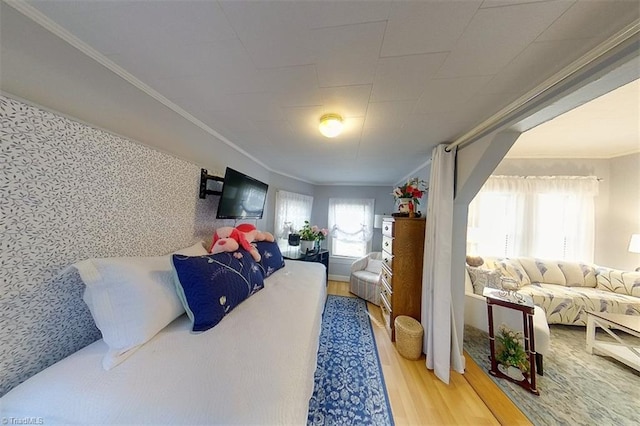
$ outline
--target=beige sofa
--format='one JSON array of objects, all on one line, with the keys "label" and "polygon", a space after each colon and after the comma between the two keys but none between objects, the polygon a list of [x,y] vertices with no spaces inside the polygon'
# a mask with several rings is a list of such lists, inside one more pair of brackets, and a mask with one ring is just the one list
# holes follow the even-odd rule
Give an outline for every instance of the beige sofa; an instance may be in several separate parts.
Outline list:
[{"label": "beige sofa", "polygon": [[[623,271],[576,262],[546,260],[524,257],[509,259],[485,258],[479,269],[493,271],[493,284],[502,277],[507,277],[513,280],[519,292],[530,295],[533,299],[535,304],[544,309],[548,324],[586,325],[586,311],[593,311],[632,315],[640,315],[640,272]],[[477,292],[482,290],[472,280],[473,291]],[[469,269],[474,273],[478,270]]]}]

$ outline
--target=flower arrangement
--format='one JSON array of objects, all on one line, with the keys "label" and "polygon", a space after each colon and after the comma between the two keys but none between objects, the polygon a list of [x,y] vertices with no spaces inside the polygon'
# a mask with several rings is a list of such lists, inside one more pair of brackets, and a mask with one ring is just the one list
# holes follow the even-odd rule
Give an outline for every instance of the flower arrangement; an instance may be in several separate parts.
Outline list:
[{"label": "flower arrangement", "polygon": [[328,230],[322,227],[322,229],[315,225],[311,226],[309,221],[305,221],[303,227],[299,232],[301,240],[310,241],[321,241],[325,239],[328,234]]},{"label": "flower arrangement", "polygon": [[529,359],[521,343],[523,337],[521,332],[515,332],[502,324],[496,337],[496,341],[499,345],[496,349],[496,360],[505,367],[515,367],[525,373],[529,371]]},{"label": "flower arrangement", "polygon": [[417,178],[411,178],[403,185],[395,188],[392,193],[396,200],[402,198],[411,198],[414,204],[415,205],[419,205],[419,200],[424,194],[427,189],[427,185],[425,181]]}]

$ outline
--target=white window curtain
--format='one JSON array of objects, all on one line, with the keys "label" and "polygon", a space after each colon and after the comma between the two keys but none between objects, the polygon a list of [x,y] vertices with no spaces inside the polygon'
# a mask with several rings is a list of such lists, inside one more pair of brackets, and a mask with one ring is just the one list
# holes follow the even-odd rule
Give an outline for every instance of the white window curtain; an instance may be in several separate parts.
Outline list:
[{"label": "white window curtain", "polygon": [[297,193],[281,190],[276,191],[276,197],[274,231],[278,238],[286,238],[290,232],[296,232],[300,230],[304,224],[304,220],[310,220],[314,197]]},{"label": "white window curtain", "polygon": [[456,148],[447,153],[445,145],[438,145],[433,150],[427,207],[422,289],[421,322],[425,332],[423,347],[426,357],[426,367],[433,370],[439,379],[448,384],[450,379],[450,369],[464,373],[464,360],[456,329],[463,324],[463,309],[453,305],[452,292],[451,266],[453,230],[453,212],[455,165]]},{"label": "white window curtain", "polygon": [[468,247],[472,254],[509,257],[528,256],[542,258],[576,261],[593,262],[595,223],[595,197],[598,193],[598,179],[593,176],[550,176],[530,177],[508,176],[491,176],[469,206],[468,239]]},{"label": "white window curtain", "polygon": [[332,255],[337,256],[346,256],[351,257],[364,256],[369,250],[370,244],[373,234],[374,210],[374,199],[349,199],[329,198],[328,224],[330,232],[331,240]]}]

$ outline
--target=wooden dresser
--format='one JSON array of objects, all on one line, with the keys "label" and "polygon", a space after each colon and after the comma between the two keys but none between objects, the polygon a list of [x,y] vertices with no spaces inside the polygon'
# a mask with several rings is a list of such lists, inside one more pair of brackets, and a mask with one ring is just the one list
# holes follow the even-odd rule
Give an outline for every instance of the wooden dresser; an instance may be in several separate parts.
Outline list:
[{"label": "wooden dresser", "polygon": [[422,276],[425,227],[426,222],[425,218],[403,218],[393,217],[384,219],[382,229],[383,236],[382,249],[383,264],[381,280],[381,307],[386,328],[390,335],[392,341],[395,341],[394,321],[397,316],[406,315],[421,321]]}]

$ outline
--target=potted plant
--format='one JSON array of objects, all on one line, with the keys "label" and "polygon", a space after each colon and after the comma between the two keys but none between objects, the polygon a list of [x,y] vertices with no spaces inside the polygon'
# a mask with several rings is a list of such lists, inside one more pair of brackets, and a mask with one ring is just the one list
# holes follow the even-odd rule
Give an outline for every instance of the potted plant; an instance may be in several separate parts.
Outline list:
[{"label": "potted plant", "polygon": [[322,229],[315,225],[311,226],[309,221],[305,221],[303,228],[299,231],[300,239],[300,249],[303,253],[309,250],[313,250],[317,244],[319,248],[320,241],[324,240],[328,234],[328,230],[322,227]]},{"label": "potted plant", "polygon": [[395,188],[392,193],[399,204],[399,211],[405,213],[410,213],[414,212],[417,205],[419,205],[419,201],[427,189],[427,185],[426,182],[417,178],[410,178],[405,184]]},{"label": "potted plant", "polygon": [[521,332],[515,332],[502,324],[496,337],[496,360],[499,364],[498,369],[505,374],[515,380],[519,381],[524,379],[523,373],[527,373],[530,367],[529,358],[523,347],[521,342],[523,337]]}]

